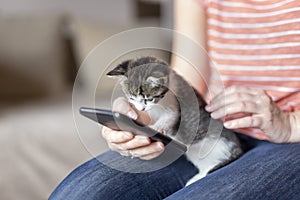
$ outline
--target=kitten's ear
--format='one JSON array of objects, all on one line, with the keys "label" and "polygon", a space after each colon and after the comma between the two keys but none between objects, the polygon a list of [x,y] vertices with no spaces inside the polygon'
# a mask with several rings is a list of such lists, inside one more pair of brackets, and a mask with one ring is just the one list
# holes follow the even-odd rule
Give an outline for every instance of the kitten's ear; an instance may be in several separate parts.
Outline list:
[{"label": "kitten's ear", "polygon": [[167,76],[163,77],[159,77],[159,78],[153,76],[149,76],[146,81],[150,83],[151,85],[151,86],[155,87],[156,86],[166,86],[168,82],[168,78]]},{"label": "kitten's ear", "polygon": [[127,73],[129,64],[130,62],[130,60],[126,60],[128,61],[125,61],[120,64],[115,68],[106,74],[109,76],[118,76],[125,75]]}]

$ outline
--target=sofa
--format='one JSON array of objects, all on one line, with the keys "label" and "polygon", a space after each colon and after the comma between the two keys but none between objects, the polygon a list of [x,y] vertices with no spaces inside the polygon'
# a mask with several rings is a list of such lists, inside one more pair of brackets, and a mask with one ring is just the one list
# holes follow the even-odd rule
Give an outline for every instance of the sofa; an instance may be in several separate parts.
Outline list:
[{"label": "sofa", "polygon": [[[87,53],[97,44],[111,35],[127,27],[101,25],[68,16],[60,15],[53,16],[41,15],[1,16],[0,20],[0,111],[0,145],[1,149],[0,158],[1,165],[0,178],[0,198],[5,200],[16,199],[32,200],[37,199],[46,199],[63,178],[76,167],[94,156],[87,150],[89,141],[95,145],[94,152],[98,154],[106,151],[107,147],[100,134],[101,129],[99,125],[90,122],[86,123],[84,140],[80,137],[73,119],[72,98],[73,85],[78,68]],[[104,107],[110,107],[110,101],[106,99],[104,90],[99,97]],[[84,91],[84,85],[88,84],[89,79],[81,79],[82,89]],[[115,82],[105,83],[108,91]],[[82,117],[83,122],[87,120]]]},{"label": "sofa", "polygon": [[[30,14],[26,15],[0,16],[0,134],[0,145],[1,149],[0,156],[1,167],[0,176],[0,199],[10,200],[15,199],[31,200],[47,198],[55,188],[71,171],[82,163],[107,150],[107,146],[101,135],[101,126],[81,116],[78,111],[78,107],[74,106],[74,90],[77,95],[75,100],[80,103],[80,98],[84,98],[89,86],[94,83],[93,77],[95,73],[93,68],[86,73],[77,76],[80,66],[93,48],[106,39],[115,34],[128,29],[136,27],[146,26],[149,24],[133,24],[127,25],[105,24],[65,15]],[[115,89],[116,80],[106,79],[100,82],[95,93],[96,105],[89,105],[105,108],[111,108],[112,96],[111,91]],[[95,67],[101,67],[101,60],[96,59],[86,63]],[[166,53],[157,53],[167,60],[170,56]],[[112,64],[120,63],[123,58],[117,58]],[[144,54],[156,55],[150,50],[146,50]],[[127,56],[134,56],[134,53]],[[76,82],[76,88],[73,87]]]}]

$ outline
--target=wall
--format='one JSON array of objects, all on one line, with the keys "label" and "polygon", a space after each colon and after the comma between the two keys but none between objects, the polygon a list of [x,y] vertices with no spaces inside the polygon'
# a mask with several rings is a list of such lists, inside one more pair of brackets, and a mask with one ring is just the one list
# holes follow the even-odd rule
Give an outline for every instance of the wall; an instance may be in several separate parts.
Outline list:
[{"label": "wall", "polygon": [[131,23],[134,19],[134,1],[128,0],[0,0],[0,14],[4,16],[14,14],[39,13],[62,13],[62,12],[81,17],[94,20],[94,21],[114,23],[124,24]]}]

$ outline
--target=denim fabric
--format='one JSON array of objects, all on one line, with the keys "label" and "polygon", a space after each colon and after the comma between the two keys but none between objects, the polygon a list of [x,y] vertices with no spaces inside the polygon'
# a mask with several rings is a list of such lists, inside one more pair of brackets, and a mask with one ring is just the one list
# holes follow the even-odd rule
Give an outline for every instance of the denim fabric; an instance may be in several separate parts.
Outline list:
[{"label": "denim fabric", "polygon": [[51,200],[111,200],[120,199],[124,200],[161,199],[167,198],[168,200],[175,199],[181,200],[186,199],[190,200],[197,199],[300,199],[300,144],[275,144],[243,137],[242,142],[247,152],[242,157],[220,169],[211,173],[204,178],[187,187],[184,187],[185,183],[194,175],[199,171],[183,156],[168,166],[158,170],[144,173],[131,173],[116,170],[103,164],[111,162],[129,168],[136,168],[155,165],[155,162],[136,159],[131,159],[110,151],[103,154],[98,157],[91,160],[74,170],[55,190],[50,197]]}]

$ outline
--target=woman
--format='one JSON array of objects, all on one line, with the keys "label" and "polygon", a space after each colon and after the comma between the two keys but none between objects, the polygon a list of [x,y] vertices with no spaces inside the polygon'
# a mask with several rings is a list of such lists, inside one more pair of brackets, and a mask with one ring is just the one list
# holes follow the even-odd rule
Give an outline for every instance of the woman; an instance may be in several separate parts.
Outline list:
[{"label": "woman", "polygon": [[[287,0],[283,1],[275,0],[230,1],[214,0],[204,2],[176,0],[175,5],[175,29],[193,39],[201,45],[206,46],[213,64],[209,64],[203,59],[199,58],[199,66],[204,77],[210,77],[209,91],[215,93],[206,108],[214,119],[223,119],[225,127],[252,136],[240,136],[241,142],[244,146],[246,152],[241,158],[201,179],[188,187],[184,187],[185,183],[198,172],[196,168],[183,156],[165,168],[147,173],[131,173],[118,171],[110,168],[94,159],[84,164],[69,175],[57,188],[49,199],[199,199],[203,198],[210,199],[297,199],[300,188],[300,144],[300,114],[299,110],[300,106],[300,56],[299,33],[300,5],[299,1]],[[142,136],[134,136],[130,133],[113,131],[104,127],[102,134],[112,151],[103,154],[97,158],[101,161],[113,160],[120,165],[129,166],[132,161],[130,157],[135,156],[135,165],[141,165],[148,160],[152,160],[158,157],[164,150],[163,144],[159,142],[150,143],[149,138]],[[196,74],[181,58],[173,56],[172,61],[173,68],[203,94],[205,93],[204,80],[191,74]],[[135,119],[139,119],[146,123],[151,121],[146,113],[138,112],[123,99],[117,99],[114,104],[114,110],[121,112]],[[215,68],[220,74],[222,83],[215,81],[211,68]],[[174,40],[174,48],[184,48],[179,41]],[[223,83],[226,90],[217,91]],[[265,141],[256,139],[270,140]]]}]

